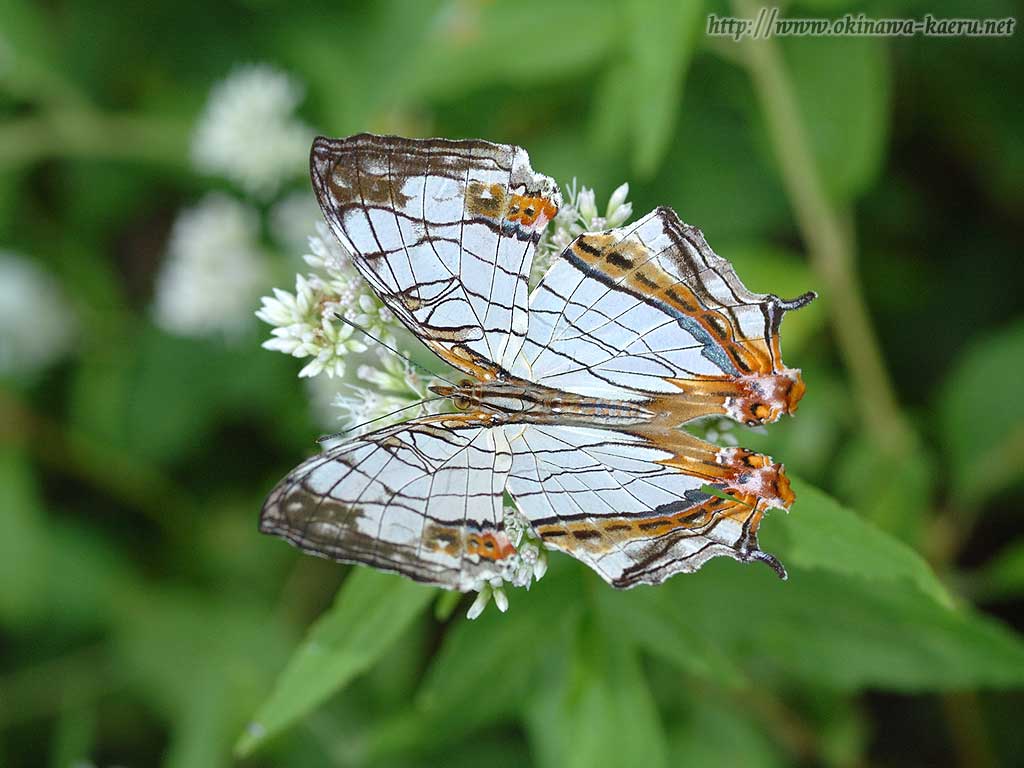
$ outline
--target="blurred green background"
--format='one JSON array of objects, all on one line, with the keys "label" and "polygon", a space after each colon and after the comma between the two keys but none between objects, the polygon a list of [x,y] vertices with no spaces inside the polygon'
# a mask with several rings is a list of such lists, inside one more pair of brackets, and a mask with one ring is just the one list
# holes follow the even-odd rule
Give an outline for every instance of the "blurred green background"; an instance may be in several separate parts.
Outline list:
[{"label": "blurred green background", "polygon": [[[828,38],[735,42],[705,35],[706,13],[750,16],[757,8],[746,2],[519,0],[346,3],[154,0],[141,6],[83,0],[0,1],[0,765],[86,766],[1018,765],[1024,763],[1024,47],[1019,38]],[[251,315],[272,286],[290,289],[311,229],[304,159],[260,143],[262,124],[250,125],[241,163],[270,173],[271,184],[217,172],[197,155],[197,124],[217,104],[216,84],[250,62],[279,68],[302,95],[291,121],[302,137],[364,131],[519,143],[530,151],[534,168],[596,188],[600,203],[624,180],[638,216],[659,203],[700,227],[751,288],[787,296],[814,288],[822,296],[814,306],[786,319],[782,342],[808,393],[795,417],[758,433],[737,430],[742,444],[771,453],[795,479],[798,501],[789,515],[770,513],[761,537],[791,572],[779,583],[767,568],[713,560],[700,573],[618,594],[581,566],[553,554],[548,575],[476,621],[419,585],[302,556],[255,531],[259,505],[280,476],[313,450],[313,438],[328,428],[296,374],[302,363],[259,348],[269,329]],[[182,296],[179,283],[166,282],[176,223],[212,191],[258,244],[259,265]],[[781,3],[784,16],[1009,16],[1021,11],[1011,2]],[[231,332],[161,323],[160,293],[178,284],[177,300],[209,303],[215,320],[230,296],[243,302]]]}]

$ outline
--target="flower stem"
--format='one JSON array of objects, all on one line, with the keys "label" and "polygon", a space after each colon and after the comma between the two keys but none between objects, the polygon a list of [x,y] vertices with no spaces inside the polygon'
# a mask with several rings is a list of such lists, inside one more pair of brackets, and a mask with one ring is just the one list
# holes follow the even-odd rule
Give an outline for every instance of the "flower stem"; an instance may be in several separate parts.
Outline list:
[{"label": "flower stem", "polygon": [[45,109],[37,113],[0,123],[0,170],[30,163],[46,157],[80,157],[135,160],[179,167],[187,154],[188,124],[170,119],[133,114],[101,113],[87,107]]},{"label": "flower stem", "polygon": [[[771,143],[781,171],[781,177],[807,248],[812,266],[822,284],[839,350],[854,386],[862,419],[881,448],[893,453],[905,450],[912,444],[912,432],[899,406],[856,275],[854,250],[849,230],[845,227],[840,213],[827,196],[820,172],[816,166],[794,94],[779,51],[773,39],[746,39],[742,46],[745,62],[767,123]],[[751,18],[757,14],[752,0],[734,0],[735,13]]]}]

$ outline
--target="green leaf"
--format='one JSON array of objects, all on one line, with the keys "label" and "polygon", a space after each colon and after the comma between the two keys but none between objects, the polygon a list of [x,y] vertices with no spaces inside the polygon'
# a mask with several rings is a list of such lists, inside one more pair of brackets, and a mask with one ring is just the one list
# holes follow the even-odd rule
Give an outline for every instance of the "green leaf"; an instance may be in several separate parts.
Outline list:
[{"label": "green leaf", "polygon": [[993,601],[1016,598],[1024,593],[1024,539],[1018,539],[999,552],[979,573],[972,575],[971,582],[976,598],[985,601]]},{"label": "green leaf", "polygon": [[695,701],[687,716],[670,731],[669,737],[671,765],[698,768],[710,768],[724,765],[743,766],[747,768],[781,768],[785,763],[771,739],[756,727],[749,713],[729,706],[712,696],[701,696],[699,702]]},{"label": "green leaf", "polygon": [[50,548],[47,538],[47,524],[38,494],[36,482],[25,456],[11,446],[0,447],[0,522],[3,526],[3,534],[0,538],[0,625],[11,626],[32,623],[41,617],[48,580]]},{"label": "green leaf", "polygon": [[268,605],[253,601],[251,596],[219,594],[210,590],[170,588],[137,582],[123,582],[109,597],[117,614],[114,620],[116,671],[129,679],[136,692],[170,724],[167,764],[176,768],[229,765],[232,738],[242,728],[251,711],[252,702],[265,696],[271,685],[273,671],[283,663],[288,646],[285,628],[269,614]]},{"label": "green leaf", "polygon": [[78,520],[55,520],[48,526],[51,551],[48,570],[47,608],[52,612],[51,627],[64,625],[81,631],[107,627],[120,610],[111,597],[126,585],[138,581],[140,576],[125,556],[95,529]]},{"label": "green leaf", "polygon": [[50,768],[66,768],[73,766],[86,765],[96,740],[98,716],[94,705],[65,707],[59,715],[54,734],[52,738],[49,763]]},{"label": "green leaf", "polygon": [[686,673],[712,679],[724,685],[737,686],[746,682],[745,673],[739,665],[706,637],[700,634],[671,603],[672,595],[658,587],[641,586],[627,592],[614,590],[598,586],[597,601],[606,625],[615,626],[618,633],[652,656],[664,659]]},{"label": "green leaf", "polygon": [[566,652],[552,656],[548,665],[549,680],[526,705],[524,717],[537,765],[543,768],[599,768],[603,766],[667,766],[667,745],[657,709],[635,647],[617,633],[617,623],[611,626],[583,627],[575,645]]},{"label": "green leaf", "polygon": [[794,565],[789,557],[790,580],[782,582],[765,568],[744,567],[731,561],[717,560],[706,565],[698,578],[673,578],[665,586],[682,616],[700,633],[746,667],[754,681],[770,681],[790,685],[802,683],[851,691],[871,687],[899,691],[954,690],[976,688],[1018,688],[1024,686],[1024,644],[1017,635],[993,620],[968,610],[953,610],[925,595],[908,581],[875,580],[819,569],[808,570]]},{"label": "green leaf", "polygon": [[731,260],[731,253],[722,243],[766,239],[789,225],[791,218],[784,191],[765,153],[757,150],[752,123],[736,118],[741,106],[729,104],[732,100],[748,101],[753,99],[748,81],[739,76],[738,70],[717,59],[702,56],[693,62],[693,69],[687,81],[686,106],[679,117],[679,125],[658,174],[650,186],[658,192],[636,207],[638,213],[657,204],[672,205],[687,223],[700,227],[714,249]]},{"label": "green leaf", "polygon": [[41,5],[23,0],[6,0],[0,4],[0,86],[22,98],[45,101],[50,100],[76,103],[80,98],[71,83],[65,79],[58,43],[58,36],[54,34],[52,20]]},{"label": "green leaf", "polygon": [[[786,565],[808,570],[827,571],[846,577],[853,577],[876,583],[880,589],[885,582],[903,582],[917,589],[941,605],[948,607],[952,605],[951,599],[926,562],[911,548],[842,506],[822,491],[797,479],[790,478],[797,500],[789,514],[770,512],[761,527],[761,542],[764,549],[775,552]],[[779,535],[783,540],[777,546],[773,540]]]},{"label": "green leaf", "polygon": [[259,349],[254,338],[231,347],[219,341],[187,339],[171,335],[146,325],[138,333],[128,334],[110,349],[98,350],[79,369],[73,388],[71,420],[90,437],[145,460],[163,463],[203,446],[203,438],[214,430],[219,420],[231,415],[289,413],[289,383],[294,381],[294,362]]},{"label": "green leaf", "polygon": [[619,36],[621,49],[612,58],[599,83],[590,125],[591,140],[595,148],[604,151],[629,150],[634,173],[641,179],[650,179],[658,169],[674,136],[682,98],[684,77],[694,52],[694,43],[702,18],[702,2],[676,2],[672,0],[634,0],[625,4],[624,34]]},{"label": "green leaf", "polygon": [[1018,687],[1024,685],[1024,644],[1019,637],[994,621],[969,610],[956,608],[923,560],[908,547],[847,510],[819,490],[798,481],[793,483],[798,499],[789,516],[774,512],[760,526],[762,548],[779,556],[791,573],[788,582],[779,581],[768,569],[743,566],[723,559],[710,562],[697,577],[677,577],[658,588],[667,593],[663,606],[709,644],[718,648],[753,678],[795,680],[841,689],[858,689],[869,686],[901,690],[951,690],[974,687]]},{"label": "green leaf", "polygon": [[702,20],[703,3],[698,1],[659,0],[655,2],[634,0],[627,6],[629,13],[629,56],[632,62],[629,83],[625,85],[631,108],[627,113],[631,119],[633,147],[633,164],[636,173],[642,180],[653,176],[666,152],[673,134],[682,99],[683,79],[694,50],[694,42]]},{"label": "green leaf", "polygon": [[781,40],[799,110],[807,127],[808,137],[827,190],[834,199],[842,201],[854,200],[864,193],[876,179],[882,167],[888,135],[890,76],[885,46],[882,40],[865,37],[792,37]]},{"label": "green leaf", "polygon": [[282,732],[313,710],[384,656],[395,641],[426,608],[435,596],[435,590],[394,575],[360,567],[352,572],[340,590],[334,606],[314,624],[282,673],[273,691],[235,745],[238,756],[250,754],[266,740]]},{"label": "green leaf", "polygon": [[411,749],[435,749],[463,741],[466,734],[515,715],[524,699],[533,688],[545,684],[538,665],[550,655],[550,649],[564,646],[566,633],[580,620],[581,571],[572,563],[561,557],[554,562],[546,576],[528,592],[512,590],[509,611],[503,615],[491,604],[477,620],[458,619],[445,636],[445,641],[426,674],[415,699],[413,709],[381,723],[369,736],[370,751],[375,757],[406,752]]},{"label": "green leaf", "polygon": [[[697,575],[675,577],[660,587],[599,595],[602,612],[617,619],[615,632],[689,673],[727,682],[765,679],[798,680],[847,690],[873,686],[902,690],[953,689],[976,686],[1008,687],[1024,685],[1024,643],[996,622],[967,610],[954,608],[948,594],[916,552],[843,507],[817,489],[797,480],[794,485],[798,500],[789,516],[773,511],[761,525],[762,547],[779,556],[791,573],[788,582],[780,582],[766,568],[740,565],[724,559],[711,562]],[[730,666],[743,672],[729,675]]]},{"label": "green leaf", "polygon": [[231,740],[229,709],[223,680],[214,675],[197,681],[190,707],[185,707],[177,719],[169,748],[163,764],[167,768],[204,768],[208,766],[229,766],[229,761],[225,747]]},{"label": "green leaf", "polygon": [[620,29],[616,6],[575,0],[553,3],[543,0],[521,0],[516,3],[485,3],[466,6],[464,11],[438,14],[420,39],[418,55],[405,72],[405,82],[399,85],[402,93],[417,97],[460,97],[475,88],[487,85],[527,88],[570,78],[596,64],[609,51]]},{"label": "green leaf", "polygon": [[965,353],[942,387],[939,399],[939,409],[943,440],[952,468],[953,489],[958,503],[969,506],[978,505],[1019,481],[1024,474],[1024,400],[1020,396],[1021,383],[1024,379],[1024,321],[1018,321],[1003,331],[976,343]]},{"label": "green leaf", "polygon": [[878,449],[876,444],[863,433],[852,438],[842,449],[836,467],[836,491],[838,496],[884,530],[911,544],[920,542],[926,520],[932,509],[938,476],[934,461],[928,449],[917,441],[896,455]]}]

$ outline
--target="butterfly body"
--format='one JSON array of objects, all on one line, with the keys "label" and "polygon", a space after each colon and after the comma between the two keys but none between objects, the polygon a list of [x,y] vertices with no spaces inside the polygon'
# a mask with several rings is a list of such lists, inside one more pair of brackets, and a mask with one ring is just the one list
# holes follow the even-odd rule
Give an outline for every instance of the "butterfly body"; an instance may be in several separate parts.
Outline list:
[{"label": "butterfly body", "polygon": [[483,382],[468,381],[454,387],[432,386],[431,390],[437,394],[451,398],[456,408],[465,412],[476,407],[485,413],[496,415],[501,423],[576,424],[599,426],[620,426],[642,424],[656,415],[639,404],[608,399],[590,397],[538,385],[522,379],[511,377],[506,380]]},{"label": "butterfly body", "polygon": [[528,283],[534,248],[562,202],[554,181],[533,171],[522,148],[479,141],[416,140],[364,134],[343,139],[316,139],[310,156],[313,186],[329,226],[385,305],[440,358],[469,378],[458,385],[431,387],[451,400],[459,412],[422,417],[358,437],[307,459],[270,492],[259,526],[312,554],[398,572],[414,579],[464,591],[508,577],[520,560],[506,529],[505,495],[544,545],[577,557],[617,588],[658,583],[676,573],[694,571],[715,555],[767,563],[783,578],[782,564],[757,548],[757,530],[766,509],[790,507],[794,499],[781,464],[745,449],[712,445],[678,428],[689,421],[714,415],[758,426],[793,412],[804,390],[800,372],[782,364],[778,330],[784,313],[811,301],[813,293],[788,301],[746,290],[729,263],[712,251],[699,230],[684,223],[669,208],[658,208],[628,227],[581,235],[568,246],[531,293]]}]

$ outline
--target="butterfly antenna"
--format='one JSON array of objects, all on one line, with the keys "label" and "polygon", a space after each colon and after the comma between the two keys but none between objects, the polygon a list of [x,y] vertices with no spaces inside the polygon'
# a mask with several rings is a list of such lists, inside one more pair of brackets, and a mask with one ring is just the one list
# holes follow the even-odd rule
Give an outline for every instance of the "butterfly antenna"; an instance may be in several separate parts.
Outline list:
[{"label": "butterfly antenna", "polygon": [[341,321],[359,331],[380,345],[387,349],[412,366],[427,374],[428,376],[440,379],[452,386],[458,386],[455,382],[432,371],[417,363],[410,358],[357,324],[349,320],[339,313],[334,314]]},{"label": "butterfly antenna", "polygon": [[322,443],[343,437],[364,427],[381,420],[386,419],[397,414],[415,407],[422,407],[428,403],[443,399],[444,397],[439,396],[424,399],[397,409],[359,424],[329,435],[322,436],[317,439],[317,443]]}]

